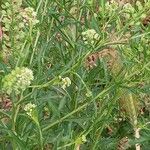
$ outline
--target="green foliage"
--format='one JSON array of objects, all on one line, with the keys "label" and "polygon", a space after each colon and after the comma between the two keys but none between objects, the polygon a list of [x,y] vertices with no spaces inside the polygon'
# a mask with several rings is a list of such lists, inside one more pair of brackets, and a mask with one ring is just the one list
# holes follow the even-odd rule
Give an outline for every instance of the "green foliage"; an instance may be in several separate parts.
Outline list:
[{"label": "green foliage", "polygon": [[[49,150],[53,149],[68,150],[89,150],[114,150],[135,149],[135,145],[140,144],[142,150],[148,150],[150,143],[150,91],[150,50],[149,46],[150,32],[150,22],[144,22],[149,13],[150,1],[146,0],[142,3],[141,2],[122,4],[115,1],[110,2],[89,0],[87,1],[73,0],[69,1],[49,0],[4,0],[1,5],[2,11],[1,10],[0,30],[2,30],[0,41],[2,48],[0,56],[0,92],[0,149],[5,150],[9,149],[18,150]],[[87,66],[91,69],[87,70]]]}]

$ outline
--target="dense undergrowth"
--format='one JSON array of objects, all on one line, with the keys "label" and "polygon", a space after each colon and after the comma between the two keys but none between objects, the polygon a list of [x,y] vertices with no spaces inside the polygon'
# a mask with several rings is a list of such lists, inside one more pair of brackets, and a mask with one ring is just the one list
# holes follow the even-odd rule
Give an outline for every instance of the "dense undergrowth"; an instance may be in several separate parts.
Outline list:
[{"label": "dense undergrowth", "polygon": [[103,0],[98,1],[94,0],[8,0],[1,0],[0,41],[1,46],[0,57],[0,150],[49,150],[53,149],[68,150],[130,150],[134,149],[139,150],[148,150],[150,145],[150,10],[150,0],[132,2],[116,1],[107,2]]}]

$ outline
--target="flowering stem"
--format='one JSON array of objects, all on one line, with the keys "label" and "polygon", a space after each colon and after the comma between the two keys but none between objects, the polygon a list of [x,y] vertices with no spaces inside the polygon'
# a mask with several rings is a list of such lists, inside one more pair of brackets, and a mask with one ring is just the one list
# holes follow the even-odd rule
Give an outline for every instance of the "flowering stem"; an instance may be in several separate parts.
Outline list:
[{"label": "flowering stem", "polygon": [[[12,121],[12,130],[15,134],[16,132],[15,131],[16,121],[18,113],[20,108],[20,104],[14,102],[13,107]],[[22,91],[19,99],[18,101],[19,103],[22,98],[23,94],[23,93]]]},{"label": "flowering stem", "polygon": [[13,109],[14,112],[12,116],[12,131],[15,132],[15,127],[17,116],[19,111],[20,105],[15,105]]},{"label": "flowering stem", "polygon": [[33,51],[31,55],[30,62],[29,64],[31,65],[32,63],[35,52],[37,43],[40,35],[40,32],[38,30],[35,42],[33,47]]},{"label": "flowering stem", "polygon": [[[13,107],[12,120],[12,132],[13,130],[14,134],[18,134],[16,132],[16,122],[17,116],[19,111],[20,105],[15,105],[14,103]],[[17,147],[16,142],[13,142],[12,145],[13,145],[13,149],[17,149]]]}]

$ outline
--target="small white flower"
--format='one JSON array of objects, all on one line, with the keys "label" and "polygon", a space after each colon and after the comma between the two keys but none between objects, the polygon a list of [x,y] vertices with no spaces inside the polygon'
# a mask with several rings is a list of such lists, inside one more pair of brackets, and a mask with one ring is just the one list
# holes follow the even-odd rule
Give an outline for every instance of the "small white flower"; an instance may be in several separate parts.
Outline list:
[{"label": "small white flower", "polygon": [[94,17],[97,18],[97,14],[95,13],[94,12]]},{"label": "small white flower", "polygon": [[25,105],[24,110],[26,111],[27,115],[30,115],[28,116],[32,117],[32,113],[36,107],[36,105],[31,103],[27,103],[29,104]]},{"label": "small white flower", "polygon": [[99,40],[100,37],[98,33],[93,29],[89,29],[86,31],[82,32],[83,39],[85,44],[94,44],[94,42]]},{"label": "small white flower", "polygon": [[87,41],[84,42],[87,46],[88,42]]},{"label": "small white flower", "polygon": [[93,38],[96,40],[99,38],[99,35],[96,33]]},{"label": "small white flower", "polygon": [[138,8],[138,10],[142,11],[143,9],[142,3],[140,1],[136,1],[136,5]]},{"label": "small white flower", "polygon": [[123,10],[124,10],[129,13],[134,13],[135,11],[134,7],[129,3],[127,3],[123,6]]},{"label": "small white flower", "polygon": [[71,81],[69,77],[64,77],[66,78],[61,78],[62,82],[62,88],[65,89],[67,88],[65,87],[69,87],[71,85]]},{"label": "small white flower", "polygon": [[91,97],[92,96],[92,92],[89,90],[88,89],[86,94],[84,94],[88,97]]},{"label": "small white flower", "polygon": [[94,40],[93,41],[92,39],[91,44],[94,44]]},{"label": "small white flower", "polygon": [[39,20],[35,19],[37,18],[37,14],[32,7],[28,7],[24,9],[21,13],[21,14],[23,18],[23,22],[27,24],[25,25],[29,25],[31,23],[33,25],[37,25],[35,24],[39,23]]}]

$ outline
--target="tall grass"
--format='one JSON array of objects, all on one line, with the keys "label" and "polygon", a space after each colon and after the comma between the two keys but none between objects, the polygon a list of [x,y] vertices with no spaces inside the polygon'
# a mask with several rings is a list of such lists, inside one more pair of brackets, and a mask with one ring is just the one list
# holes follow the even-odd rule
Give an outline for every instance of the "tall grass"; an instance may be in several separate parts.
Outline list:
[{"label": "tall grass", "polygon": [[[0,72],[0,131],[0,150],[10,149],[17,150],[49,150],[53,149],[68,150],[123,150],[128,149],[145,150],[149,149],[150,141],[150,115],[150,100],[149,96],[150,86],[150,50],[149,45],[150,33],[150,29],[148,17],[149,13],[150,1],[129,3],[119,3],[115,2],[109,3],[103,0],[99,1],[87,1],[73,0],[69,1],[49,0],[2,0],[1,5],[0,35],[1,39]],[[19,71],[27,68],[31,71],[24,78],[23,75],[27,72]],[[32,71],[34,79],[29,78]],[[92,37],[91,29],[94,29]],[[93,37],[98,34],[97,38]]]}]

